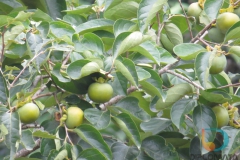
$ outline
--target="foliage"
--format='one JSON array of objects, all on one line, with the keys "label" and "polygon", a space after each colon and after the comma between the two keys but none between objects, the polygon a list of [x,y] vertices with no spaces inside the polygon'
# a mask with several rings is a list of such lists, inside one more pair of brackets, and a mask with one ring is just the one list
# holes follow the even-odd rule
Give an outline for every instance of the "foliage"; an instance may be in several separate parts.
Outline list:
[{"label": "foliage", "polygon": [[[178,9],[170,6],[174,3],[163,0],[97,0],[92,4],[87,1],[69,0],[41,0],[37,1],[25,0],[0,0],[0,24],[1,30],[0,43],[1,59],[0,82],[0,154],[2,159],[35,159],[54,159],[91,160],[95,159],[104,160],[117,160],[190,159],[194,156],[203,158],[211,155],[219,158],[237,153],[239,149],[240,129],[240,121],[237,107],[240,103],[240,90],[239,83],[232,84],[231,80],[239,74],[221,72],[217,74],[210,74],[209,70],[215,56],[222,55],[232,56],[239,61],[240,24],[239,20],[223,34],[224,38],[216,43],[210,40],[207,31],[213,27],[220,12],[231,12],[238,8],[239,1],[215,0],[198,1],[202,10],[199,17],[188,16],[182,9],[187,10],[188,3],[177,3]],[[201,141],[214,143],[217,148],[225,144],[222,135],[213,130],[208,131],[204,138],[201,130],[218,128],[217,120],[212,107],[219,105],[228,109],[229,125],[220,128],[230,136],[227,146],[220,151],[208,151],[202,147]],[[107,103],[96,103],[89,99],[88,92],[88,87],[100,78],[113,87],[113,96]],[[40,108],[40,115],[35,123],[27,124],[21,123],[17,110],[25,104],[31,102],[35,103]],[[67,128],[65,122],[69,116],[74,121],[74,115],[67,114],[67,108],[72,105],[77,106],[83,111],[84,119],[79,121],[80,126],[75,128]]]}]

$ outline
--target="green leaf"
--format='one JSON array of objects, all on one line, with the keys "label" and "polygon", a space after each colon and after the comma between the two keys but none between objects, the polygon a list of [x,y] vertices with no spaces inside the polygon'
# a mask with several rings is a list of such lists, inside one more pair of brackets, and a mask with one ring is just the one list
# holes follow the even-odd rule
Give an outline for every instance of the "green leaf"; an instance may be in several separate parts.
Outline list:
[{"label": "green leaf", "polygon": [[164,101],[166,97],[166,93],[162,90],[162,85],[163,83],[157,72],[151,69],[149,69],[145,68],[145,70],[151,74],[151,77],[145,80],[139,82],[143,89],[147,92],[152,95],[157,95],[157,96],[162,98]]},{"label": "green leaf", "polygon": [[136,17],[137,15],[138,5],[139,7],[138,3],[137,3],[133,1],[122,1],[122,2],[115,6],[106,10],[104,13],[104,16],[107,20],[108,19],[116,20],[121,18],[126,19],[131,19]]},{"label": "green leaf", "polygon": [[[62,10],[66,10],[67,6],[66,5],[66,1],[53,0],[49,1],[48,0],[44,0],[48,9],[48,13],[53,19],[57,19],[58,18],[62,19],[62,17],[66,14],[62,12]],[[39,8],[38,6],[37,8]]]},{"label": "green leaf", "polygon": [[79,6],[73,9],[69,10],[64,10],[61,12],[65,12],[69,14],[78,14],[76,15],[84,14],[88,14],[93,13],[93,9],[91,8],[94,6],[90,5],[82,5],[80,6]]},{"label": "green leaf", "polygon": [[106,160],[106,159],[99,150],[93,148],[91,149],[87,149],[81,152],[78,158],[76,159],[79,160],[92,160],[96,159],[101,160]]},{"label": "green leaf", "polygon": [[23,130],[22,132],[21,141],[26,149],[28,150],[32,150],[33,149],[35,145],[35,140],[34,142],[31,130],[27,129],[28,130]]},{"label": "green leaf", "polygon": [[144,151],[141,150],[139,156],[138,154],[137,160],[155,160],[153,159],[147,155]]},{"label": "green leaf", "polygon": [[128,114],[124,113],[120,113],[120,114],[112,118],[114,118],[114,119],[117,123],[121,129],[122,130],[123,130],[130,140],[139,148],[140,148],[141,144],[141,139],[140,134],[136,125],[132,119]]},{"label": "green leaf", "polygon": [[8,21],[13,19],[15,18],[5,15],[0,15],[0,19],[1,19],[0,23],[0,27],[2,27],[8,24],[10,22]]},{"label": "green leaf", "polygon": [[177,59],[173,57],[171,53],[170,53],[166,50],[164,48],[158,47],[158,50],[160,54],[160,59],[161,57],[160,61],[161,60],[160,62],[163,64],[171,64],[177,61]]},{"label": "green leaf", "polygon": [[93,73],[99,72],[100,70],[100,69],[99,65],[95,62],[89,62],[89,60],[81,59],[83,60],[78,60],[70,64],[67,69],[67,73],[69,77],[75,80],[76,80],[89,75]]},{"label": "green leaf", "polygon": [[204,4],[204,10],[210,20],[211,21],[212,21],[217,18],[217,16],[219,12],[219,11],[221,8],[224,2],[224,0],[206,0]]},{"label": "green leaf", "polygon": [[34,131],[32,135],[35,137],[37,137],[49,139],[56,139],[57,138],[56,135],[53,135],[45,131],[37,130],[38,131]]},{"label": "green leaf", "polygon": [[113,155],[113,159],[116,160],[132,160],[136,158],[138,156],[139,152],[138,148],[133,146],[128,146],[123,143],[118,142],[114,143],[111,147],[111,148]]},{"label": "green leaf", "polygon": [[150,38],[149,36],[145,35],[138,31],[136,31],[131,33],[126,32],[119,34],[115,40],[114,44],[113,45],[113,56],[115,60],[120,54],[124,53],[134,47],[137,46]]},{"label": "green leaf", "polygon": [[178,45],[173,48],[174,53],[182,59],[185,60],[189,60],[194,59],[197,55],[198,54],[201,52],[206,51],[206,49],[202,47],[202,46],[198,44],[188,43],[183,43]]},{"label": "green leaf", "polygon": [[226,155],[233,154],[237,151],[239,151],[240,147],[240,130],[229,126],[225,126],[221,128],[221,129],[227,133],[229,140],[228,145],[227,143],[227,147],[222,150],[222,155]]},{"label": "green leaf", "polygon": [[83,52],[87,50],[94,51],[101,55],[102,54],[104,53],[104,46],[102,41],[101,38],[96,35],[92,33],[87,33],[82,36],[84,37],[80,42],[76,42],[75,45],[76,51],[81,52]]},{"label": "green leaf", "polygon": [[110,123],[111,119],[110,118],[110,113],[109,109],[108,111],[101,111],[95,108],[89,108],[84,111],[84,117],[99,130],[106,128]]},{"label": "green leaf", "polygon": [[98,30],[103,30],[110,31],[110,33],[113,29],[113,27],[114,21],[106,19],[96,19],[89,21],[82,24],[81,24],[75,28],[76,32],[76,33],[83,34],[88,32],[92,32]]},{"label": "green leaf", "polygon": [[7,14],[5,15],[9,14],[9,11],[10,13],[13,9],[14,8],[9,5],[2,2],[0,2],[0,14]]},{"label": "green leaf", "polygon": [[113,28],[114,30],[114,34],[116,38],[119,34],[120,34],[124,32],[132,31],[130,30],[135,27],[136,24],[133,22],[129,20],[123,19],[118,19],[114,24]]},{"label": "green leaf", "polygon": [[6,81],[3,75],[2,71],[0,71],[0,103],[1,101],[4,105],[6,103],[9,96],[9,91],[7,87]]},{"label": "green leaf", "polygon": [[[13,42],[15,38],[25,30],[25,27],[23,25],[19,24],[19,25],[14,26],[10,29],[12,30],[7,30],[4,35],[4,43],[7,47],[8,46]],[[1,42],[2,44],[2,41]]]},{"label": "green leaf", "polygon": [[203,52],[198,54],[195,60],[195,71],[197,75],[199,81],[201,85],[205,88],[206,88],[209,74],[209,70],[211,65],[210,63],[212,58],[211,59],[212,55],[211,52]]},{"label": "green leaf", "polygon": [[73,130],[78,134],[79,138],[80,137],[85,141],[90,144],[93,148],[97,149],[101,154],[103,156],[107,159],[110,160],[112,159],[112,154],[110,150],[110,149],[106,143],[103,139],[100,133],[93,127],[89,125],[81,125],[81,126]]},{"label": "green leaf", "polygon": [[[75,86],[74,82],[69,79],[62,76],[60,72],[61,66],[61,64],[57,63],[54,67],[52,71],[52,77],[54,82],[60,87],[68,91],[75,93],[81,93],[82,91]],[[55,100],[53,96],[52,95],[51,99],[52,97],[53,103]],[[47,105],[42,102],[46,107],[50,105]]]},{"label": "green leaf", "polygon": [[38,21],[51,22],[52,20],[52,18],[47,14],[39,9],[37,9],[31,17],[33,20]]},{"label": "green leaf", "polygon": [[175,85],[174,86],[170,88],[167,92],[167,96],[165,97],[167,97],[165,101],[161,98],[156,102],[155,107],[158,110],[165,109],[163,108],[168,108],[172,107],[173,104],[183,97],[188,94],[192,94],[194,91],[193,92],[193,88],[190,84],[186,83],[183,83]]},{"label": "green leaf", "polygon": [[51,31],[56,37],[61,38],[64,36],[69,36],[67,37],[71,38],[75,31],[72,27],[72,26],[63,22],[59,21],[53,21],[55,22],[51,22],[50,25],[50,29]]},{"label": "green leaf", "polygon": [[207,100],[210,102],[218,103],[222,103],[229,102],[231,100],[231,96],[227,94],[224,90],[218,89],[208,89],[206,90],[201,90],[200,92],[201,96],[202,96]]},{"label": "green leaf", "polygon": [[137,66],[136,65],[136,69],[138,76],[139,81],[142,81],[147,79],[151,77],[151,74],[142,68]]},{"label": "green leaf", "polygon": [[56,147],[55,143],[53,139],[42,139],[41,142],[40,147],[40,151],[42,155],[42,156],[46,156],[46,158],[49,154],[51,150],[56,149]]},{"label": "green leaf", "polygon": [[173,131],[165,131],[158,134],[158,135],[164,138],[167,144],[171,144],[175,147],[180,147],[186,145],[189,141],[188,139],[184,139],[184,135],[182,133]]},{"label": "green leaf", "polygon": [[124,75],[120,72],[116,72],[116,74],[113,74],[114,78],[114,81],[112,82],[110,82],[112,87],[114,88],[114,95],[125,95],[123,96],[127,95],[127,89],[128,81]]},{"label": "green leaf", "polygon": [[[223,86],[232,84],[231,83],[231,81],[227,74],[224,72],[219,73],[221,74],[213,74],[209,76],[209,79],[212,84],[217,88]],[[231,87],[227,87],[229,88],[223,88],[222,90],[226,91],[228,93],[233,94],[233,88]]]},{"label": "green leaf", "polygon": [[63,17],[63,21],[68,23],[72,25],[73,26],[78,26],[78,25],[86,22],[87,21],[86,18],[80,15],[70,14],[68,14]]},{"label": "green leaf", "polygon": [[8,147],[10,150],[10,155],[9,153],[10,159],[10,160],[14,160],[15,155],[17,150],[16,145],[17,141],[21,140],[20,139],[19,130],[21,130],[20,126],[20,122],[18,113],[17,112],[9,113],[1,113],[0,111],[0,122],[7,128],[8,132],[7,136],[6,134],[6,138],[5,142]]},{"label": "green leaf", "polygon": [[[117,60],[115,60],[115,63],[114,63],[117,70],[117,71],[121,72],[124,77],[125,75],[125,78],[129,80],[132,85],[137,86],[137,81],[134,80],[136,79],[133,79],[137,77],[133,77],[133,76],[130,71],[127,67],[127,66],[124,65],[121,61]],[[132,63],[129,59],[129,61],[125,61],[125,63],[129,63],[127,64],[131,65],[131,67],[135,67],[133,63],[133,61]],[[133,68],[129,68],[131,69]]]},{"label": "green leaf", "polygon": [[238,56],[239,58],[240,56],[240,46],[231,46],[229,50],[229,54],[234,54]]},{"label": "green leaf", "polygon": [[131,49],[131,51],[134,51],[139,53],[151,60],[157,64],[160,65],[161,59],[161,55],[159,51],[155,45],[154,46],[153,42],[149,41],[145,41],[147,42],[144,42],[141,44]]},{"label": "green leaf", "polygon": [[[216,131],[212,130],[206,130],[207,129],[213,129],[217,128],[217,124],[216,117],[212,109],[209,107],[202,105],[198,105],[193,111],[193,122],[195,126],[199,137],[202,138],[202,132],[205,128],[205,136],[204,137],[206,142],[213,142],[216,134]],[[201,152],[204,153],[204,151]],[[208,152],[207,150],[206,154]]]},{"label": "green leaf", "polygon": [[61,150],[54,159],[55,160],[62,160],[66,158],[68,154],[66,149],[62,150]]},{"label": "green leaf", "polygon": [[197,104],[196,100],[188,99],[181,99],[179,100],[175,103],[174,104],[171,109],[171,119],[172,121],[178,129],[179,129],[184,126],[183,125],[185,120],[185,115],[186,115],[191,112],[194,108],[195,106],[196,108]]},{"label": "green leaf", "polygon": [[181,33],[185,33],[188,29],[188,22],[186,21],[186,17],[184,15],[180,14],[173,14],[173,16],[172,14],[170,18],[169,16],[169,21],[177,26],[178,26],[179,30],[180,28]]},{"label": "green leaf", "polygon": [[149,26],[152,20],[156,15],[158,11],[162,9],[163,5],[168,1],[166,0],[142,0],[139,5],[138,14],[137,16],[138,20],[138,24],[141,32],[144,32],[147,27],[148,26]]},{"label": "green leaf", "polygon": [[165,31],[166,29],[166,34],[171,43],[175,46],[176,45],[183,43],[183,38],[182,34],[180,30],[175,24],[171,23],[166,23],[164,26]]},{"label": "green leaf", "polygon": [[146,122],[142,122],[140,126],[143,131],[147,133],[147,132],[151,132],[154,136],[155,135],[159,133],[164,130],[172,124],[171,121],[171,120],[164,118],[159,118],[155,117],[154,119],[153,117],[150,121]]},{"label": "green leaf", "polygon": [[125,113],[129,114],[133,119],[133,117],[138,119],[140,121],[146,121],[150,120],[151,117],[141,108],[139,106],[139,102],[137,98],[133,97],[127,97],[121,100],[116,104],[113,106],[115,106],[124,113]]},{"label": "green leaf", "polygon": [[240,30],[240,21],[236,23],[230,28],[229,29],[226,34],[224,41],[225,42],[229,41],[230,40],[235,40],[240,38],[240,34],[239,36]]},{"label": "green leaf", "polygon": [[141,148],[145,151],[147,155],[154,159],[161,159],[174,160],[178,160],[179,158],[177,153],[172,145],[167,145],[165,139],[160,136],[159,136],[155,135],[157,136],[152,136],[148,137],[143,140]]}]

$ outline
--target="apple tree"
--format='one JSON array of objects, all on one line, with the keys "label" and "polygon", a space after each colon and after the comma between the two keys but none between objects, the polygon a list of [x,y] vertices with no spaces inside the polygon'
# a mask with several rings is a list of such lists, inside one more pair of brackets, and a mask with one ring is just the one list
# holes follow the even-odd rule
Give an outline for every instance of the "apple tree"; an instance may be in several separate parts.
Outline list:
[{"label": "apple tree", "polygon": [[28,0],[0,0],[0,136],[0,157],[5,160],[40,160],[61,159],[72,160],[170,160],[207,159],[212,156],[219,160],[227,156],[233,159],[239,157],[240,141],[240,120],[238,110],[240,102],[240,90],[239,73],[225,72],[228,64],[226,57],[230,57],[240,64],[240,0],[201,0],[189,4],[184,1],[162,0],[98,0],[94,1],[74,0],[40,0],[36,1]]}]

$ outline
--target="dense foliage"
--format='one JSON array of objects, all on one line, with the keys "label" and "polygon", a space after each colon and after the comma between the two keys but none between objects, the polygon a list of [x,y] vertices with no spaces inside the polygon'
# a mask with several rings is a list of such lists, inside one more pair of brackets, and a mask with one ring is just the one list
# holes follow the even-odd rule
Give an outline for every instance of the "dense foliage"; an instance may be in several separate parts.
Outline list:
[{"label": "dense foliage", "polygon": [[0,25],[1,29],[0,46],[0,158],[7,160],[67,159],[76,160],[168,160],[206,158],[212,156],[218,159],[222,157],[238,156],[240,147],[240,121],[238,109],[240,102],[240,86],[239,81],[232,83],[234,79],[239,79],[239,73],[224,72],[228,62],[226,57],[230,57],[240,64],[240,41],[239,0],[199,0],[188,8],[189,4],[180,1],[156,0],[97,0],[93,2],[80,0],[0,0]]}]

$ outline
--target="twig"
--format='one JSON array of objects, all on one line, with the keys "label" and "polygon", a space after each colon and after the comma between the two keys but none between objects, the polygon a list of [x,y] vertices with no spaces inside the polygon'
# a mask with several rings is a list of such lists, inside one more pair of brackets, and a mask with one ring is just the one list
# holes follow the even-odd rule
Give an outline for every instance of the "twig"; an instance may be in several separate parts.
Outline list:
[{"label": "twig", "polygon": [[186,116],[184,117],[192,122],[194,121],[187,115],[185,115]]},{"label": "twig", "polygon": [[34,97],[36,97],[43,91],[48,87],[46,85],[42,85],[40,89],[32,96],[32,99],[37,99]]},{"label": "twig", "polygon": [[117,103],[119,101],[125,97],[126,96],[120,95],[118,95],[114,97],[107,102],[103,104],[102,104],[98,107],[102,108],[100,109],[104,111],[108,108],[107,107]]},{"label": "twig", "polygon": [[30,91],[32,91],[37,85],[40,80],[45,78],[49,78],[49,75],[40,75],[36,76],[29,90]]},{"label": "twig", "polygon": [[21,71],[9,86],[9,91],[11,87],[12,88],[15,83],[24,72],[26,68],[28,68],[31,63],[40,55],[44,53],[45,52],[41,52],[37,54],[28,62],[28,63]]},{"label": "twig", "polygon": [[68,133],[68,129],[65,124],[64,124],[66,135],[67,140],[68,139],[72,146],[74,145],[70,138],[70,137]]},{"label": "twig", "polygon": [[193,39],[193,35],[190,25],[189,21],[187,17],[187,15],[182,5],[181,0],[179,0],[179,3],[184,14],[186,19],[189,30],[191,38],[192,39]]},{"label": "twig", "polygon": [[201,39],[202,40],[208,33],[208,31],[206,31],[199,37],[201,38],[197,37],[197,40],[193,43],[196,44],[200,41],[198,40]]},{"label": "twig", "polygon": [[206,31],[213,26],[211,25],[214,24],[216,21],[216,19],[214,20],[209,24],[202,29],[190,42],[194,42],[193,43],[197,40],[198,40],[198,37],[201,37],[205,32]]},{"label": "twig", "polygon": [[219,87],[218,88],[218,89],[230,87],[236,87],[240,86],[240,83],[234,83],[236,84],[231,84]]},{"label": "twig", "polygon": [[204,39],[198,38],[198,40],[204,44],[209,47],[213,50],[214,48],[203,40]]},{"label": "twig", "polygon": [[158,71],[159,76],[160,75],[164,73],[168,70],[173,66],[179,62],[180,60],[180,58],[178,57],[176,62],[175,62],[171,64],[169,64],[164,67]]},{"label": "twig", "polygon": [[[1,34],[2,36],[2,48],[0,62],[2,63],[3,62],[4,50],[5,50],[4,37],[6,27],[3,27],[3,30]],[[2,65],[2,64],[1,63],[1,65]]]},{"label": "twig", "polygon": [[160,35],[162,30],[164,26],[164,24],[161,25],[159,14],[159,11],[156,15],[158,24],[158,28],[157,35],[156,44],[159,45],[160,45]]},{"label": "twig", "polygon": [[183,76],[182,75],[170,70],[167,70],[166,72],[176,76],[181,79],[193,85],[194,86],[199,89],[204,90],[204,88],[196,83]]},{"label": "twig", "polygon": [[[105,111],[107,108],[107,107],[117,103],[119,101],[126,97],[127,96],[120,95],[118,95],[114,97],[109,100],[109,101],[105,103],[100,105],[99,108],[100,106],[101,110]],[[127,93],[129,94],[137,90],[139,88],[135,87],[130,87],[129,89],[128,87]],[[139,87],[141,87],[140,85]]]},{"label": "twig", "polygon": [[15,158],[25,157],[31,153],[39,148],[40,148],[40,144],[41,140],[39,139],[35,141],[35,145],[32,150],[22,149],[16,153]]},{"label": "twig", "polygon": [[41,128],[41,126],[36,124],[25,124],[24,125],[23,124],[21,128],[23,129],[34,128]]},{"label": "twig", "polygon": [[68,61],[70,57],[70,51],[65,58],[62,63],[62,66],[66,64]]},{"label": "twig", "polygon": [[235,7],[236,5],[237,7],[238,3],[240,3],[240,0],[237,0],[234,4]]},{"label": "twig", "polygon": [[54,94],[55,93],[47,93],[45,94],[40,94],[33,97],[32,96],[32,100],[33,100],[37,99],[41,97],[50,96]]}]

